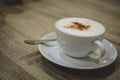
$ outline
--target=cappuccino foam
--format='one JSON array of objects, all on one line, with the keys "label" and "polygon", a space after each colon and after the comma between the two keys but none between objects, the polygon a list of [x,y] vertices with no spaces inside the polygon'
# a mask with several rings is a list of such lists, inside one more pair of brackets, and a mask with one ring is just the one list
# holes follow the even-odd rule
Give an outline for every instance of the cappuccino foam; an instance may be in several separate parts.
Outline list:
[{"label": "cappuccino foam", "polygon": [[[81,18],[64,18],[66,19],[62,19],[57,22],[56,23],[55,25],[57,29],[65,33],[76,36],[81,36],[85,37],[86,36],[87,37],[92,36],[96,36],[104,33],[105,31],[105,29],[102,24],[99,23],[93,20]],[[67,26],[71,24],[73,22],[77,22],[85,25],[89,25],[91,27],[87,30],[81,31],[83,30],[78,30],[66,28],[63,26]]]}]

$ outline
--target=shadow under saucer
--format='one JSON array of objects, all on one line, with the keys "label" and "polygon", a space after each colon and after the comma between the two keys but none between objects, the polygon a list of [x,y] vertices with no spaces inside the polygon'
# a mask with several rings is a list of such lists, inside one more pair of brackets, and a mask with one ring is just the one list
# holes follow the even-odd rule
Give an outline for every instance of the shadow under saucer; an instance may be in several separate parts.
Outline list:
[{"label": "shadow under saucer", "polygon": [[[60,66],[53,63],[47,60],[46,58],[42,57],[41,58],[41,59],[43,63],[41,68],[48,74],[53,76],[53,77],[57,78],[57,79],[58,80],[58,78],[61,79],[70,80],[103,80],[107,78],[105,77],[107,77],[113,73],[113,72],[117,70],[119,66],[118,64],[119,62],[117,58],[116,61],[108,66],[102,68],[90,70],[89,69],[87,70],[77,69],[73,69]],[[59,77],[60,75],[62,77]]]}]

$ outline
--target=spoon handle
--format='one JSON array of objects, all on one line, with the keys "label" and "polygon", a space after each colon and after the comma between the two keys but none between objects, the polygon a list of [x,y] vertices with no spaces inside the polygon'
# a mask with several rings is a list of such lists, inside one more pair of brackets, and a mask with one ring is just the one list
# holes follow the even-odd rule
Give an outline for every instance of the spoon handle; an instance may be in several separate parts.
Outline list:
[{"label": "spoon handle", "polygon": [[56,39],[44,39],[42,40],[25,40],[23,41],[27,44],[32,45],[42,44],[47,42],[56,41]]}]

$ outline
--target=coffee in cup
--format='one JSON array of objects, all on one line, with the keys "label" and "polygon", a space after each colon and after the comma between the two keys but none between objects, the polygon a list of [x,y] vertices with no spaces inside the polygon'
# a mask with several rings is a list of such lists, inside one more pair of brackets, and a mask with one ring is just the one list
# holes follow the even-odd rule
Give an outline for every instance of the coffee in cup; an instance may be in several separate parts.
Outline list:
[{"label": "coffee in cup", "polygon": [[63,18],[65,19],[58,20],[55,24],[57,39],[59,45],[63,50],[64,53],[72,57],[77,57],[79,58],[88,56],[90,52],[95,50],[96,48],[95,44],[96,46],[100,48],[101,54],[99,57],[102,57],[105,53],[105,48],[103,42],[102,44],[103,37],[105,30],[104,26],[98,22],[90,19],[82,18]]}]

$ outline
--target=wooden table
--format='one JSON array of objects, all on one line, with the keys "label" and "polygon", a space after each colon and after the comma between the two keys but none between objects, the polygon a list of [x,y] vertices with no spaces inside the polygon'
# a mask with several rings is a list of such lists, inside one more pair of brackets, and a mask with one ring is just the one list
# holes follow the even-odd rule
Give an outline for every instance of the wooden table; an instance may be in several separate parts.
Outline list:
[{"label": "wooden table", "polygon": [[[105,80],[103,79],[110,80],[120,80],[120,1],[118,0],[25,0],[25,5],[23,6],[17,6],[10,8],[9,6],[9,9],[5,8],[7,11],[8,9],[10,13],[5,16],[0,15],[0,80]],[[102,23],[106,28],[105,38],[112,42],[114,44],[118,51],[118,57],[116,61],[112,64],[104,68],[99,69],[95,70],[76,70],[65,68],[62,67],[57,65],[50,62],[42,56],[38,50],[38,46],[30,46],[22,42],[26,39],[39,39],[46,34],[51,33],[49,32],[54,32],[54,23],[59,19],[64,18],[66,17],[81,17],[93,19],[98,21]]]}]

